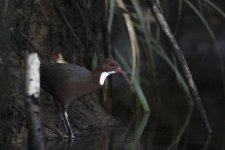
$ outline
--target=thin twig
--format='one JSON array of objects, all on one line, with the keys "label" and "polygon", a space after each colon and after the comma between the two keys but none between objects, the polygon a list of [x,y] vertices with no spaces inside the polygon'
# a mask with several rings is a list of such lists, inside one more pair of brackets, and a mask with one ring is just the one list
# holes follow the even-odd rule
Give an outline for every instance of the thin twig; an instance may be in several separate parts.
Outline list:
[{"label": "thin twig", "polygon": [[211,133],[212,132],[211,127],[208,120],[203,106],[202,107],[201,99],[199,95],[198,91],[187,64],[182,52],[179,47],[177,42],[170,29],[164,17],[159,8],[155,2],[155,0],[147,0],[147,2],[150,8],[158,23],[165,35],[167,39],[170,43],[173,48],[176,58],[178,61],[179,65],[180,65],[186,80],[190,91],[192,95],[198,111],[199,111],[209,133]]},{"label": "thin twig", "polygon": [[75,3],[73,0],[72,3],[74,2],[75,4],[78,9],[79,13],[80,11],[81,18],[83,21],[85,25],[87,30],[88,30],[89,35],[90,35],[93,42],[95,46],[99,51],[100,49],[100,48],[96,40],[96,39],[93,34],[91,30],[88,22],[85,16],[84,15],[82,10],[80,6],[76,0]]},{"label": "thin twig", "polygon": [[9,2],[9,0],[5,0],[5,5],[4,12],[5,14],[8,8]]},{"label": "thin twig", "polygon": [[62,11],[62,9],[55,0],[52,0],[52,1],[54,4],[57,11],[60,15],[62,19],[67,26],[71,32],[75,39],[84,50],[86,49],[84,45],[81,40],[80,40],[78,36],[73,29],[72,25],[70,23]]}]

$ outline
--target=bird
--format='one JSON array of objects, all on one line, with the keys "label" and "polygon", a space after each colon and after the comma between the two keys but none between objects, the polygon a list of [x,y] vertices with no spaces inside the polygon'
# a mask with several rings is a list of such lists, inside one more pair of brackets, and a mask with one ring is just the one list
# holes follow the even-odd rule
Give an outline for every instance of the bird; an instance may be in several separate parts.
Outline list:
[{"label": "bird", "polygon": [[113,59],[108,58],[103,60],[92,72],[87,69],[78,65],[72,64],[56,63],[42,64],[40,68],[41,80],[41,87],[47,92],[52,95],[55,103],[59,110],[64,122],[64,124],[70,138],[73,139],[75,138],[68,119],[67,109],[70,103],[78,98],[88,95],[92,93],[103,86],[105,79],[110,75],[116,73],[123,74],[127,74],[121,67],[117,61]]}]

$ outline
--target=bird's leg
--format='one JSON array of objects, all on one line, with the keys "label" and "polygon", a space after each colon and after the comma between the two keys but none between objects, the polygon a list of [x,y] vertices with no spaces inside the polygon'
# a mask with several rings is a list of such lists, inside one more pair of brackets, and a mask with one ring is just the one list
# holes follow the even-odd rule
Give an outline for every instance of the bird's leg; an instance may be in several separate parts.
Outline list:
[{"label": "bird's leg", "polygon": [[63,113],[64,122],[66,126],[67,130],[68,133],[71,139],[74,139],[75,138],[71,127],[68,119],[68,115],[66,109],[67,108],[64,108]]},{"label": "bird's leg", "polygon": [[[54,127],[52,127],[46,123],[45,122],[45,126],[53,131],[55,131],[55,133],[59,135],[61,137],[63,137],[63,133],[61,131]],[[61,115],[62,109],[60,109],[60,107],[61,105],[56,102],[58,101],[53,97],[53,99],[52,100],[56,107],[57,110]],[[63,117],[62,120],[64,120]]]},{"label": "bird's leg", "polygon": [[[67,126],[67,122],[65,118],[64,114],[66,110],[67,109],[63,107],[61,103],[58,103],[60,102],[56,99],[53,100],[53,101],[56,107],[60,114],[60,121],[63,121],[64,128],[68,134],[69,130]],[[61,134],[59,135],[63,138],[66,138],[67,136],[68,135]]]}]

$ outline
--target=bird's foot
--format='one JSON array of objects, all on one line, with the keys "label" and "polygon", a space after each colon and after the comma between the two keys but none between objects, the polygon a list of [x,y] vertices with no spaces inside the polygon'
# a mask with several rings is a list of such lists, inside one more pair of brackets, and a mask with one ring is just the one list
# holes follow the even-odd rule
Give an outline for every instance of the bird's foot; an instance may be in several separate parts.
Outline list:
[{"label": "bird's foot", "polygon": [[74,134],[73,133],[69,133],[68,135],[71,140],[74,140],[75,138]]},{"label": "bird's foot", "polygon": [[68,139],[70,137],[66,134],[64,134],[60,136],[62,137],[60,138],[64,139]]},{"label": "bird's foot", "polygon": [[67,134],[63,134],[62,133],[61,138],[65,139],[69,139],[70,138],[72,140],[76,139],[75,138],[75,137],[76,136]]}]

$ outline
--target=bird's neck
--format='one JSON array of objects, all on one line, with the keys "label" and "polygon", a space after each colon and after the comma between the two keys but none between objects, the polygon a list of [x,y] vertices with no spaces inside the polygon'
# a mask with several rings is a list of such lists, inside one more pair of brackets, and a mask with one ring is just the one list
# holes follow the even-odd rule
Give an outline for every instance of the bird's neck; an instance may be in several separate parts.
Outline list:
[{"label": "bird's neck", "polygon": [[103,85],[107,77],[111,74],[116,73],[115,71],[112,71],[108,72],[102,72],[99,79],[99,84],[102,85]]},{"label": "bird's neck", "polygon": [[103,85],[107,77],[111,74],[116,73],[115,71],[111,71],[109,72],[94,72],[93,75],[95,84],[96,83],[101,86]]}]

